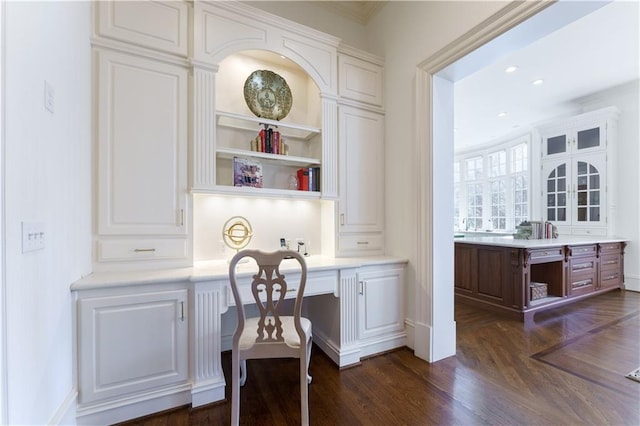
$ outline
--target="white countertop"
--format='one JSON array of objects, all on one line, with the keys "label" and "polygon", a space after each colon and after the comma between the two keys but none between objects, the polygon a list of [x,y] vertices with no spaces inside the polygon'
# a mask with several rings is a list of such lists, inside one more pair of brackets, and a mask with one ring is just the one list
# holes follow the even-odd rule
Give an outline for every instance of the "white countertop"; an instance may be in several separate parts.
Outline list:
[{"label": "white countertop", "polygon": [[[72,291],[97,289],[102,288],[134,285],[155,284],[184,281],[195,282],[223,279],[228,278],[228,264],[225,260],[195,262],[193,267],[146,270],[95,272],[75,282],[71,286]],[[373,265],[380,265],[398,263],[408,263],[407,259],[384,256],[379,256],[352,258],[334,258],[319,256],[310,256],[305,258],[308,272],[352,268]],[[250,274],[252,270],[249,265],[240,264],[238,268],[239,275]],[[294,261],[285,260],[281,268],[282,272],[295,267]],[[286,262],[291,262],[291,268],[287,266]]]},{"label": "white countertop", "polygon": [[553,239],[534,239],[530,240],[520,239],[514,239],[513,236],[492,236],[470,237],[458,237],[454,238],[454,243],[459,243],[483,245],[508,247],[529,249],[527,248],[547,248],[568,245],[581,245],[601,243],[608,243],[623,242],[629,240],[624,238],[611,236],[563,236]]}]

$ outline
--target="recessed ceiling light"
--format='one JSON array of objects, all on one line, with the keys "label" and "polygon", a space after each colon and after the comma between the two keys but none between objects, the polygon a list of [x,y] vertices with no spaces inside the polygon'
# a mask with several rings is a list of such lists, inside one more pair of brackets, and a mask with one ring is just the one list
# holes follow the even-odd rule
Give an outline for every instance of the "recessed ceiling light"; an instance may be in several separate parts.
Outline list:
[{"label": "recessed ceiling light", "polygon": [[505,117],[507,114],[507,112],[501,112],[496,116],[501,117]]},{"label": "recessed ceiling light", "polygon": [[537,79],[531,82],[533,83],[531,84],[536,85],[540,85],[544,83],[544,80],[542,79]]},{"label": "recessed ceiling light", "polygon": [[510,66],[505,69],[506,74],[507,73],[511,73],[515,72],[518,68],[517,66]]}]

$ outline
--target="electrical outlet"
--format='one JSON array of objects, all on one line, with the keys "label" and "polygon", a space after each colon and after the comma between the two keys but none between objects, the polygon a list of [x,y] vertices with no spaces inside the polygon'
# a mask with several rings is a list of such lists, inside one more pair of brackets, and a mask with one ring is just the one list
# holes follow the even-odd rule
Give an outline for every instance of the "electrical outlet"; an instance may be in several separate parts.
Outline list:
[{"label": "electrical outlet", "polygon": [[22,252],[24,253],[39,250],[45,248],[45,238],[46,236],[44,227],[44,223],[37,222],[22,222]]}]

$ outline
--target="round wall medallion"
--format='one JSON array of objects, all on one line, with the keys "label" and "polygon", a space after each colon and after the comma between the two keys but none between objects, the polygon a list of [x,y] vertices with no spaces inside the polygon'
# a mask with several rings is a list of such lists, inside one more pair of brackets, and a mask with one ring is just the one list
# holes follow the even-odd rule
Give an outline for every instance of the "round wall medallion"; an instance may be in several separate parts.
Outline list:
[{"label": "round wall medallion", "polygon": [[271,71],[265,70],[256,70],[249,75],[244,84],[244,97],[247,104],[252,113],[259,117],[275,120],[280,120],[288,114],[292,105],[292,97],[290,89],[285,80],[279,75]]}]

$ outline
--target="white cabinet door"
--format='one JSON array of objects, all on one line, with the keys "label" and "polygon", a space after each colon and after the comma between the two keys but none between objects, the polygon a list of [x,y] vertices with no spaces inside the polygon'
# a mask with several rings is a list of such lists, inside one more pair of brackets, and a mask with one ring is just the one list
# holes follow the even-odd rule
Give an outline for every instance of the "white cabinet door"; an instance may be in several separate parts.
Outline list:
[{"label": "white cabinet door", "polygon": [[185,382],[188,378],[188,348],[187,289],[182,290],[159,291],[129,295],[111,295],[85,298],[81,297],[78,302],[79,403],[85,404],[138,393],[142,394],[165,386]]},{"label": "white cabinet door", "polygon": [[368,339],[404,330],[404,268],[390,267],[365,268],[358,272],[358,288],[359,296],[358,321],[359,339]]},{"label": "white cabinet door", "polygon": [[376,113],[347,106],[339,106],[339,183],[340,193],[339,232],[382,232],[384,223],[384,161],[383,157],[384,123],[384,116]]},{"label": "white cabinet door", "polygon": [[186,235],[187,161],[187,124],[188,70],[183,67],[116,52],[96,49],[98,95],[96,104],[98,113],[98,234],[103,235]]},{"label": "white cabinet door", "polygon": [[607,215],[607,204],[606,157],[605,153],[600,153],[555,160],[544,161],[542,167],[542,186],[544,195],[543,206],[543,219],[562,227],[560,230],[574,234],[598,234],[598,229],[606,233]]}]

